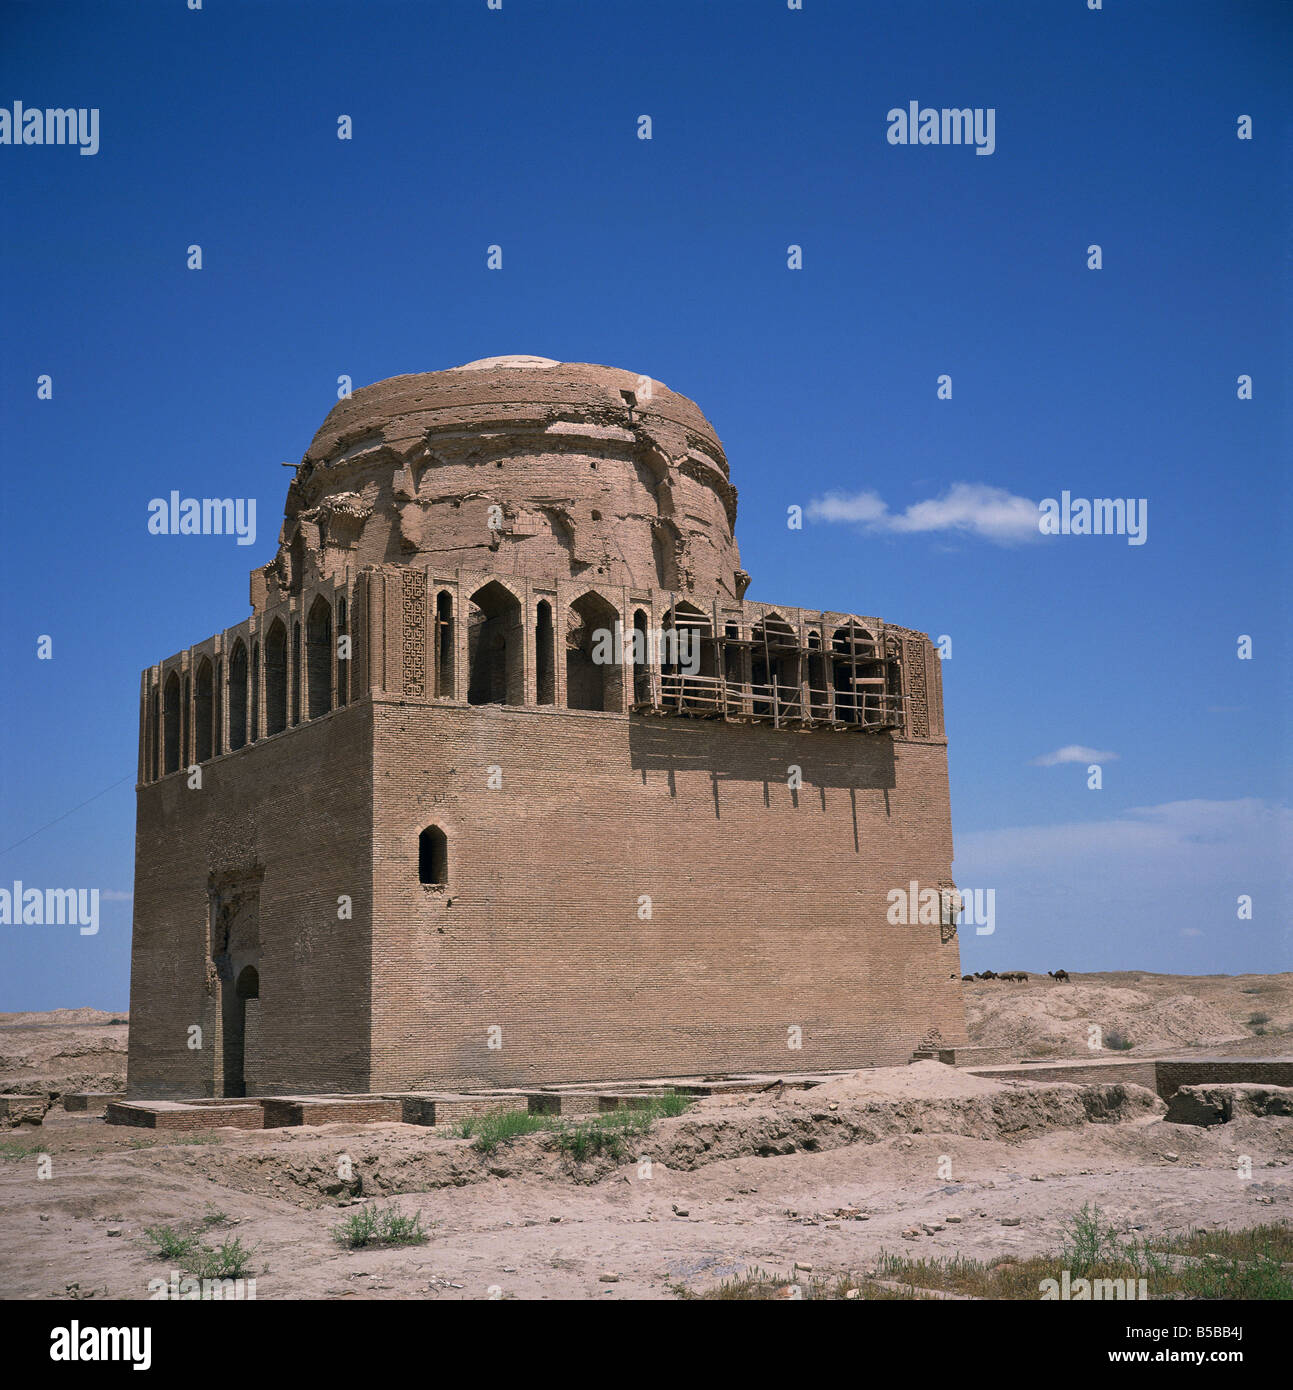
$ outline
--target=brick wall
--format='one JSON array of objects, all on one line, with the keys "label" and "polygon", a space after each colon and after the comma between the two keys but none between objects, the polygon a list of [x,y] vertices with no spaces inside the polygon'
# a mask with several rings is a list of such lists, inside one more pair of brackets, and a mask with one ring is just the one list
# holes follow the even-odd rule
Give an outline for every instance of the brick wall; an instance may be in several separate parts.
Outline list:
[{"label": "brick wall", "polygon": [[[951,844],[945,746],[869,735],[576,712],[382,702],[374,705],[374,935],[372,1087],[384,1089],[493,1085],[737,1070],[779,1071],[905,1062],[932,1025],[950,1046],[965,1042],[957,944],[933,925],[892,926],[885,920],[889,889],[950,879]],[[449,839],[449,879],[443,890],[418,884],[417,834],[434,823]],[[787,766],[801,765],[806,785],[795,794],[787,788]],[[652,920],[638,919],[640,895],[652,898]],[[786,1046],[790,1027],[802,1029],[802,1050]],[[502,789],[488,789],[489,768],[500,770]],[[491,1027],[501,1030],[501,1049],[488,1048]]]},{"label": "brick wall", "polygon": [[[360,703],[202,765],[203,787],[191,790],[184,771],[138,789],[128,1095],[162,1099],[218,1094],[222,1031],[209,941],[212,886],[258,883],[260,990],[245,1063],[250,1088],[259,1093],[368,1090],[370,981],[369,911],[371,804],[371,706]],[[337,920],[339,894],[353,896],[353,920]],[[188,1048],[189,1028],[196,1023],[203,1031],[201,1051]]]}]

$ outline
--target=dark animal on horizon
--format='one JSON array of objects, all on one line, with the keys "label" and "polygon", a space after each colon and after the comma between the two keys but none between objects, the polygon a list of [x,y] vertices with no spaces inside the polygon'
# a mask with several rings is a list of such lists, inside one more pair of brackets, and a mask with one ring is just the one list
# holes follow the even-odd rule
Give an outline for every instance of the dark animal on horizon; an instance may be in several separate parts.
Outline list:
[{"label": "dark animal on horizon", "polygon": [[1066,970],[1061,969],[1056,971],[1048,971],[1048,974],[1058,982],[1070,982],[1070,976]]}]

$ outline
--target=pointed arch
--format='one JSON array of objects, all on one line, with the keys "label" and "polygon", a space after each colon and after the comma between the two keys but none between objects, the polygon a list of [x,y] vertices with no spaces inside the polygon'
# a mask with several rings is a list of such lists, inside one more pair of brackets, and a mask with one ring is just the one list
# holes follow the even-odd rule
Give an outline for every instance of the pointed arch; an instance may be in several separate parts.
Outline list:
[{"label": "pointed arch", "polygon": [[469,668],[468,703],[475,705],[495,704],[518,705],[524,704],[524,684],[522,611],[519,599],[499,581],[491,580],[471,595],[468,636]]},{"label": "pointed arch", "polygon": [[827,661],[820,633],[811,629],[807,635],[808,654],[806,660],[807,668],[806,675],[810,716],[815,719],[829,719],[831,712],[831,691]]},{"label": "pointed arch", "polygon": [[173,669],[166,678],[163,697],[163,775],[179,771],[180,763],[181,712],[181,687],[178,675]]},{"label": "pointed arch", "polygon": [[755,625],[752,632],[751,663],[755,714],[779,718],[799,706],[801,677],[799,650],[795,631],[781,613],[769,612]]},{"label": "pointed arch", "polygon": [[287,702],[288,686],[287,633],[283,620],[276,618],[271,625],[265,641],[265,726],[267,735],[274,735],[286,729],[288,708]]},{"label": "pointed arch", "polygon": [[222,657],[217,657],[214,666],[213,701],[212,756],[218,756],[223,752],[224,726],[223,714],[224,702],[224,663]]},{"label": "pointed arch", "polygon": [[453,698],[455,694],[455,654],[456,650],[452,594],[445,590],[440,590],[436,599],[436,695],[442,698]]},{"label": "pointed arch", "polygon": [[235,642],[229,658],[228,679],[229,743],[230,752],[240,749],[247,743],[247,700],[248,658],[246,644],[239,638]]},{"label": "pointed arch", "polygon": [[665,617],[661,657],[662,697],[666,703],[676,703],[678,708],[700,708],[717,697],[716,647],[713,637],[711,615],[688,601],[675,601]]},{"label": "pointed arch", "polygon": [[634,695],[634,702],[641,705],[652,701],[652,654],[650,648],[650,634],[648,617],[644,609],[638,608],[633,613],[633,650],[632,654]]},{"label": "pointed arch", "polygon": [[589,590],[569,606],[566,631],[566,707],[575,710],[621,711],[623,707],[623,675],[622,652],[616,639],[620,616],[618,609],[600,594]]},{"label": "pointed arch", "polygon": [[536,704],[552,706],[555,702],[555,640],[552,604],[545,599],[537,603],[535,620]]},{"label": "pointed arch", "polygon": [[879,712],[869,709],[875,704],[874,695],[883,692],[883,680],[877,693],[876,686],[877,668],[876,658],[878,654],[874,634],[851,618],[846,623],[834,629],[831,639],[831,674],[834,699],[835,719],[839,722],[854,724],[867,724],[869,712]]},{"label": "pointed arch", "polygon": [[328,713],[332,707],[332,609],[326,598],[320,594],[315,599],[309,611],[306,626],[306,702],[307,718],[313,719]]},{"label": "pointed arch", "polygon": [[214,683],[213,668],[210,659],[204,656],[199,662],[194,685],[194,762],[201,763],[211,759],[213,749]]},{"label": "pointed arch", "polygon": [[443,829],[431,824],[420,833],[418,849],[419,883],[430,886],[445,886],[448,882],[448,852],[447,837]]}]

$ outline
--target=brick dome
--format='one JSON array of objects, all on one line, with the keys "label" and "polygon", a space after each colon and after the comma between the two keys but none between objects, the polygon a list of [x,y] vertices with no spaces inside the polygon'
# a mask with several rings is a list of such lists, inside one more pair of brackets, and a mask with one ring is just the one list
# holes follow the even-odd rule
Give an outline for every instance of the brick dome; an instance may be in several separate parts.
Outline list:
[{"label": "brick dome", "polygon": [[263,573],[262,601],[272,602],[306,584],[370,564],[409,564],[447,572],[464,567],[538,579],[585,577],[602,584],[663,588],[703,598],[741,596],[746,585],[733,532],[737,501],[723,448],[711,424],[694,402],[646,376],[616,368],[523,355],[486,358],[447,370],[394,377],[361,388],[332,408],[305,453],[289,489],[278,555]]}]

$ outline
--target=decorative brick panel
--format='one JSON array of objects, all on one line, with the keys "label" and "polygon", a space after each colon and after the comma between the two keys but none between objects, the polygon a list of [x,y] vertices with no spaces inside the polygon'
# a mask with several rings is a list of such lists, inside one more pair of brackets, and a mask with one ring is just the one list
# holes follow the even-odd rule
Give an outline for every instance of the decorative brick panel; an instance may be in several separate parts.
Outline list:
[{"label": "decorative brick panel", "polygon": [[914,739],[929,739],[930,729],[926,665],[927,642],[919,638],[909,637],[905,643],[905,673],[910,737]]},{"label": "decorative brick panel", "polygon": [[425,571],[410,569],[402,571],[403,682],[402,687],[404,695],[421,698],[426,694],[427,644],[427,577]]}]

